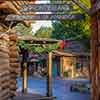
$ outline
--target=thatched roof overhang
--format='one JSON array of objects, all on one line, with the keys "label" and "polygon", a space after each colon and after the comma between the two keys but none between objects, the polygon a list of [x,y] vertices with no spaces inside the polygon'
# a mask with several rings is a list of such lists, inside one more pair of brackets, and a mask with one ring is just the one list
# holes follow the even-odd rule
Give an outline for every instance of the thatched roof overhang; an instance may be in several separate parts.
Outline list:
[{"label": "thatched roof overhang", "polygon": [[70,51],[67,52],[56,50],[53,52],[55,56],[59,56],[72,57],[82,57],[80,56],[90,57],[90,53],[82,52],[76,53],[78,52],[68,52]]},{"label": "thatched roof overhang", "polygon": [[55,39],[41,38],[37,38],[30,36],[18,36],[18,40],[21,41],[21,40],[26,42],[30,44],[30,45],[34,45],[37,44],[35,45],[42,44],[52,44],[60,42],[60,41]]}]

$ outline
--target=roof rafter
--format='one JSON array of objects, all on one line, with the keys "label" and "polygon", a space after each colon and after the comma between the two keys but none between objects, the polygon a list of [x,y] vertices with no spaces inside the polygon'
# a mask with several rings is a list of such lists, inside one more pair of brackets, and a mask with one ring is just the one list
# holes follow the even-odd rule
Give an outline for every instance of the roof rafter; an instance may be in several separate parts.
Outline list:
[{"label": "roof rafter", "polygon": [[72,2],[76,4],[78,6],[84,11],[88,14],[91,15],[90,10],[91,9],[88,9],[85,5],[81,3],[77,0],[72,0]]}]

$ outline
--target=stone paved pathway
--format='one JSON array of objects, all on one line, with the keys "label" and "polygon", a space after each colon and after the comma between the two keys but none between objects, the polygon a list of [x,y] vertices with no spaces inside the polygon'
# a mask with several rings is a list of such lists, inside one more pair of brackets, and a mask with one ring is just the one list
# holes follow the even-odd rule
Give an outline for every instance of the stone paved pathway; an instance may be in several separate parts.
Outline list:
[{"label": "stone paved pathway", "polygon": [[[55,100],[90,100],[90,94],[88,93],[84,93],[74,92],[70,92],[70,85],[73,83],[80,81],[85,83],[89,83],[88,82],[87,80],[53,80],[53,96],[55,96],[58,98]],[[41,79],[36,79],[30,78],[28,81],[28,92],[33,93],[40,94],[45,96],[46,92],[46,80],[44,79],[45,80]],[[21,89],[21,79],[18,79],[18,88],[19,86],[18,91],[22,90]]]}]

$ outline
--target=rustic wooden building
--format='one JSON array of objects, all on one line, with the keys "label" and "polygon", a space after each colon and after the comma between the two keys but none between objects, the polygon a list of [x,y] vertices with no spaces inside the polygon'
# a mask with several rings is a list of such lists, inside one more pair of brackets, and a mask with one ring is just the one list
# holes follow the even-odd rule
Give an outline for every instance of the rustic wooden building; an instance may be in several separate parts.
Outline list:
[{"label": "rustic wooden building", "polygon": [[[59,76],[64,77],[64,73],[67,72],[70,74],[67,77],[73,78],[78,77],[89,78],[89,74],[88,70],[90,66],[89,67],[90,61],[90,57],[89,53],[85,51],[83,45],[76,41],[71,41],[73,40],[69,41],[69,43],[66,43],[68,44],[64,46],[64,49],[60,49],[60,50],[53,51],[53,55],[52,62],[53,60],[52,67],[52,76],[55,77]],[[29,53],[30,56],[28,57],[30,58],[29,63],[29,68],[28,66],[29,72],[28,70],[29,75],[35,76],[33,75],[38,72],[38,69],[40,69],[42,73],[42,69],[46,71],[47,65],[47,55],[45,54],[40,54],[42,55],[37,54]],[[37,38],[32,38],[36,41],[37,41]],[[26,36],[27,40],[29,37],[30,36]],[[41,38],[41,41],[43,41],[45,40]],[[25,36],[21,36],[24,37],[25,39]],[[45,39],[48,40],[49,42],[49,39]],[[39,41],[40,39],[38,38]],[[74,74],[75,72],[75,76]]]},{"label": "rustic wooden building", "polygon": [[[91,16],[91,25],[92,33],[91,38],[92,36],[91,41],[91,49],[92,47],[91,54],[92,54],[91,61],[91,65],[89,70],[90,72],[90,77],[92,85],[92,90],[91,95],[92,93],[92,98],[90,99],[95,100],[100,100],[100,62],[99,64],[100,60],[100,48],[99,50],[100,42],[99,44],[100,40],[100,11],[99,13],[100,9],[100,1],[98,0],[90,0],[92,8],[91,7],[90,11],[84,7],[85,6],[78,4],[80,3],[75,3],[80,7],[86,12],[90,14]],[[9,48],[8,41],[10,41],[8,37],[9,37],[8,35],[5,39],[5,34],[3,37],[1,34],[0,39],[0,58],[1,60],[0,61],[3,60],[5,63],[0,62],[0,95],[0,99],[4,100],[5,98],[5,100],[9,98],[9,95],[11,95],[9,91],[13,91],[11,86],[10,88],[8,84],[12,84],[8,82],[12,82],[10,81],[6,81],[10,79],[9,74],[11,75],[9,70],[10,65],[9,67],[10,62],[14,62],[10,60],[9,62],[8,58],[10,57],[9,54],[9,49],[6,48]],[[29,3],[29,1],[24,1],[26,2],[22,1],[21,2],[17,1],[12,1],[14,0],[10,1],[2,1],[0,0],[0,32],[7,32],[7,30],[8,30],[10,26],[16,25],[16,22],[13,23],[13,25],[10,24],[10,22],[6,22],[5,20],[5,16],[2,16],[4,15],[2,14],[7,15],[11,13],[15,13],[14,14],[16,13],[19,14],[19,12],[18,10],[20,6],[20,4]],[[14,85],[14,89],[13,90],[16,91],[14,90],[16,86]],[[16,77],[16,75],[12,76],[14,77]],[[78,0],[74,0],[72,1],[76,1]],[[6,43],[3,45],[1,44]],[[25,22],[24,22],[25,24],[27,23]],[[16,41],[16,40],[17,39],[13,40]],[[1,59],[1,56],[3,58]],[[13,83],[15,84],[17,82]],[[12,56],[11,58],[13,58]],[[50,72],[49,74],[51,74]],[[13,78],[15,79],[17,78]],[[11,90],[9,89],[11,88]],[[15,59],[15,56],[14,57]],[[5,69],[7,70],[4,70]]]},{"label": "rustic wooden building", "polygon": [[[89,67],[90,59],[90,55],[89,53],[85,51],[85,47],[80,43],[74,40],[69,41],[68,39],[67,44],[65,43],[64,49],[62,49],[54,51],[54,57],[55,55],[54,59],[55,57],[54,62],[57,58],[58,59],[56,63],[56,67],[58,68],[58,71],[56,72],[60,71],[60,74],[58,74],[63,76],[64,74],[64,72],[66,72],[70,74],[66,77],[73,77],[71,78],[80,77],[87,77],[87,78],[89,77],[89,73],[88,70],[90,66]],[[57,64],[58,63],[60,64]]]},{"label": "rustic wooden building", "polygon": [[16,81],[17,77],[18,70],[17,55],[16,40],[16,35],[10,34],[10,35],[2,33],[1,35],[0,33],[0,60],[1,58],[0,63],[0,73],[1,77],[0,78],[0,85],[1,83],[0,87],[0,91],[1,91],[0,95],[0,99],[3,100],[7,100],[11,97],[15,96],[16,95],[17,83],[17,79]]},{"label": "rustic wooden building", "polygon": [[[5,21],[6,16],[11,13],[16,14],[22,14],[19,12],[20,6],[21,4],[32,3],[28,1],[24,1],[18,2],[20,1],[15,1],[11,0],[13,1],[7,0],[9,1],[4,0],[6,1],[0,1],[0,100],[7,100],[15,96],[16,95],[17,85],[17,80],[18,70],[19,64],[18,66],[17,58],[18,54],[16,44],[17,37],[15,31],[12,31],[11,28],[15,26],[15,25],[20,22],[12,22]],[[30,25],[30,22],[23,22],[25,21],[21,22],[22,23],[26,25]],[[34,1],[36,0],[32,0]]]},{"label": "rustic wooden building", "polygon": [[8,99],[10,95],[9,90],[10,92],[9,84],[10,86],[9,78],[10,80],[10,75],[9,66],[10,68],[9,63],[10,63],[9,58],[9,44],[8,46],[9,40],[9,36],[5,34],[1,34],[0,37],[0,98],[1,100],[6,99]]}]

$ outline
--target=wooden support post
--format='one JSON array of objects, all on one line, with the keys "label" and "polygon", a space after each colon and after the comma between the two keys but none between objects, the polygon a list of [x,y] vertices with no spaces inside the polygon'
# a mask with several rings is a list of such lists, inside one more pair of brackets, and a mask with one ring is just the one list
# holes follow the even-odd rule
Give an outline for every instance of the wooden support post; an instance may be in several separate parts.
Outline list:
[{"label": "wooden support post", "polygon": [[63,62],[64,64],[63,60],[63,56],[61,56],[60,59],[60,77],[63,77],[64,72],[63,71],[64,67],[63,69]]},{"label": "wooden support post", "polygon": [[21,73],[23,73],[22,86],[22,91],[23,93],[27,93],[27,63],[24,63],[23,68],[23,72]]},{"label": "wooden support post", "polygon": [[76,66],[72,65],[72,78],[75,78],[75,67]]},{"label": "wooden support post", "polygon": [[98,90],[99,100],[100,98],[100,14],[98,12],[98,40],[99,44],[98,49],[98,70],[97,68],[98,72]]},{"label": "wooden support post", "polygon": [[74,57],[73,58],[74,63],[72,65],[72,78],[75,78],[76,74],[76,59],[78,58]]},{"label": "wooden support post", "polygon": [[90,68],[91,74],[90,73],[91,78],[92,90],[92,98],[90,99],[95,100],[99,100],[98,97],[99,99],[98,90],[98,69],[99,65],[98,58],[98,42],[99,44],[98,39],[98,16],[96,15],[92,17],[91,20],[91,26],[92,32],[91,41],[91,45],[92,51],[91,49],[92,54],[91,59],[91,70]]},{"label": "wooden support post", "polygon": [[90,69],[90,57],[88,56],[86,57],[87,61],[88,73],[88,77],[91,83],[91,79],[90,72],[91,74]]},{"label": "wooden support post", "polygon": [[47,78],[47,95],[48,97],[52,96],[52,52],[50,52],[48,56],[48,66],[47,71],[48,69]]},{"label": "wooden support post", "polygon": [[[91,27],[92,31],[91,42],[91,49],[92,47],[91,52],[92,52],[91,61],[90,74],[91,78],[92,92],[91,90],[92,94],[91,92],[92,96],[91,94],[91,100],[100,100],[100,80],[99,82],[100,78],[100,75],[99,77],[100,73],[99,70],[100,56],[100,51],[98,50],[100,50],[98,46],[99,41],[100,43],[99,37],[100,39],[100,23],[99,10],[98,12],[94,14],[91,18]],[[91,0],[91,3],[92,6],[93,8],[94,4],[98,1],[96,0]]]}]

